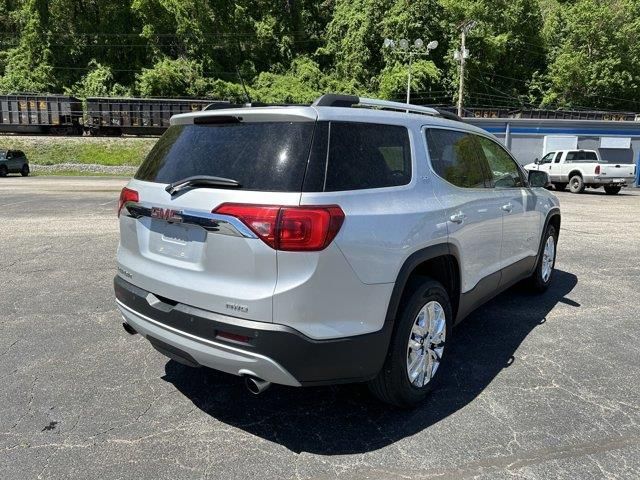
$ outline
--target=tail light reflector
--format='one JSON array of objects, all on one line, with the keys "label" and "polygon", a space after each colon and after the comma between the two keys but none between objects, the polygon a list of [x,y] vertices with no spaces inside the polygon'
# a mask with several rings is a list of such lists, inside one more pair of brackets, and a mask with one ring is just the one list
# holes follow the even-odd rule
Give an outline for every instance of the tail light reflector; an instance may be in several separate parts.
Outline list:
[{"label": "tail light reflector", "polygon": [[595,174],[600,174],[601,169],[600,165],[596,165],[595,170]]},{"label": "tail light reflector", "polygon": [[137,191],[124,187],[121,192],[119,199],[117,214],[119,218],[122,209],[127,202],[139,202],[139,195]]},{"label": "tail light reflector", "polygon": [[229,332],[222,331],[218,331],[216,335],[219,339],[220,338],[227,340],[230,340],[243,343],[248,343],[251,339],[251,337],[243,335],[236,334]]},{"label": "tail light reflector", "polygon": [[289,207],[226,203],[219,206],[213,212],[236,217],[244,223],[262,240],[268,245],[276,250],[289,251],[319,251],[327,247],[333,240],[339,231],[344,220],[344,213],[340,207],[335,205],[329,206]]}]

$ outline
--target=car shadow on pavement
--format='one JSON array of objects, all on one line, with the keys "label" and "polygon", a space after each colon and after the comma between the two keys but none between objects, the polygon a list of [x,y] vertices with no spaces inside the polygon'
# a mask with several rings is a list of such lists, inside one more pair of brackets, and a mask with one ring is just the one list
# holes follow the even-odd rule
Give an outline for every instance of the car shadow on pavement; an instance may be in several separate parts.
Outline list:
[{"label": "car shadow on pavement", "polygon": [[204,368],[194,369],[170,360],[166,365],[164,380],[171,383],[201,410],[216,419],[269,441],[278,443],[295,452],[306,452],[324,455],[354,454],[375,450],[417,433],[440,421],[473,401],[501,371],[518,361],[516,350],[531,331],[545,322],[547,314],[560,302],[575,308],[581,305],[565,298],[577,284],[577,276],[557,269],[550,289],[543,295],[531,294],[520,284],[505,292],[475,312],[453,331],[454,341],[450,346],[448,364],[440,385],[420,407],[407,411],[385,405],[373,398],[363,384],[323,387],[295,388],[275,385],[259,396],[254,396],[245,389],[242,380],[237,377]]},{"label": "car shadow on pavement", "polygon": [[[588,189],[577,195],[595,196],[612,197],[616,198],[623,197],[627,197],[631,198],[635,196],[632,192],[636,191],[640,193],[640,189],[635,190],[635,187],[627,187],[626,189],[622,189],[618,194],[614,195],[607,195],[605,191],[598,189],[599,190]],[[577,194],[572,194],[569,190],[559,191],[565,193],[572,195],[576,195]],[[555,193],[558,193],[557,189],[552,191]]]}]

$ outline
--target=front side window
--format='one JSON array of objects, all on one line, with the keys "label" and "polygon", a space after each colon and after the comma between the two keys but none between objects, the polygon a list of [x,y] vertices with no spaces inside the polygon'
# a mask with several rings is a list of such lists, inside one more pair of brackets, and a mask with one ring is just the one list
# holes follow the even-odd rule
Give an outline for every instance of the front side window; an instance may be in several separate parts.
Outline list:
[{"label": "front side window", "polygon": [[543,157],[540,162],[542,164],[551,163],[553,157],[555,153],[556,152],[550,152]]},{"label": "front side window", "polygon": [[525,186],[520,170],[511,156],[497,143],[485,137],[480,137],[479,140],[492,176],[492,185],[498,188],[508,188],[521,187]]},{"label": "front side window", "polygon": [[329,147],[324,191],[340,191],[379,188],[406,185],[411,181],[411,151],[408,130],[401,126],[351,122],[330,122]]},{"label": "front side window", "polygon": [[485,188],[489,186],[488,169],[486,165],[486,161],[479,143],[479,137],[465,132],[441,129],[427,129],[426,137],[430,160],[434,171],[441,177],[456,186],[464,188]]},{"label": "front side window", "polygon": [[554,162],[555,163],[559,163],[562,157],[562,152],[558,152],[556,155]]}]

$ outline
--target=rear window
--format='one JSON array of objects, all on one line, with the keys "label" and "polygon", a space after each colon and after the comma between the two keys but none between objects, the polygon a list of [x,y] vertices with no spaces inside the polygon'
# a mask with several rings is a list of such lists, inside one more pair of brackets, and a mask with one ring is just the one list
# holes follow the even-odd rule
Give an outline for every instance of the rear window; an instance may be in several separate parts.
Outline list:
[{"label": "rear window", "polygon": [[408,184],[411,179],[411,158],[410,143],[407,128],[400,126],[351,122],[331,122],[329,133],[329,150],[324,191],[333,191],[357,190],[397,186]]},{"label": "rear window", "polygon": [[238,181],[242,189],[268,191],[301,191],[314,129],[314,122],[243,122],[190,125],[175,125],[170,127],[158,141],[140,167],[135,178],[141,180],[162,183],[171,183],[194,175],[204,175],[228,178]]}]

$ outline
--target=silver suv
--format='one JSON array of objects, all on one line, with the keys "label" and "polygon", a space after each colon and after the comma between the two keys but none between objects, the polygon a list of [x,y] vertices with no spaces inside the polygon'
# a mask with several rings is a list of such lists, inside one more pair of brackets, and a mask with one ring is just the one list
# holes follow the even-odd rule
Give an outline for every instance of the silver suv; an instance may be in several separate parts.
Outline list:
[{"label": "silver suv", "polygon": [[493,136],[435,109],[350,96],[324,95],[310,106],[233,108],[177,115],[120,196],[119,211],[121,237],[117,255],[116,298],[128,332],[143,334],[158,351],[188,366],[204,366],[245,377],[248,389],[257,394],[273,383],[296,386],[368,381],[373,393],[382,400],[400,406],[416,405],[436,384],[451,341],[452,327],[485,301],[525,278],[534,288],[544,291],[552,280],[560,221],[559,201],[543,187],[549,182],[546,172],[532,171],[527,176],[510,154]]}]

